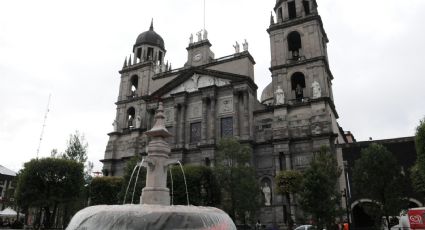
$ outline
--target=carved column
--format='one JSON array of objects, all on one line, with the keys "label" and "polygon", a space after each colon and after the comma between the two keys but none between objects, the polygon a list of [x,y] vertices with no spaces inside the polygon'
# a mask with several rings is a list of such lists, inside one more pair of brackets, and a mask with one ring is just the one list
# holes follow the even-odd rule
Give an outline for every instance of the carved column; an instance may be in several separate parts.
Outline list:
[{"label": "carved column", "polygon": [[208,110],[207,103],[208,99],[207,97],[203,97],[202,100],[202,123],[201,125],[202,131],[201,133],[202,143],[205,144],[207,139],[207,135],[208,117]]},{"label": "carved column", "polygon": [[147,109],[147,120],[146,118],[147,128],[146,126],[147,130],[151,129],[152,125],[152,113],[151,109]]},{"label": "carved column", "polygon": [[234,133],[234,137],[239,138],[239,91],[234,91],[234,114],[233,121]]},{"label": "carved column", "polygon": [[243,135],[244,138],[248,139],[250,135],[249,134],[249,123],[250,125],[249,116],[249,98],[248,91],[244,91],[243,94],[243,104],[244,108],[243,115]]},{"label": "carved column", "polygon": [[185,129],[186,107],[188,107],[184,104],[181,104],[180,109],[180,122],[179,126],[180,132],[180,141],[179,143],[182,148],[184,147],[185,141]]},{"label": "carved column", "polygon": [[215,129],[216,123],[216,101],[215,97],[211,97],[210,100],[210,111],[209,128],[209,133],[208,137],[212,145],[214,143],[215,137],[216,127]]},{"label": "carved column", "polygon": [[174,144],[177,145],[178,143],[178,127],[179,129],[178,124],[178,105],[175,105],[174,108],[174,120],[173,122],[174,132],[173,136],[174,134]]}]

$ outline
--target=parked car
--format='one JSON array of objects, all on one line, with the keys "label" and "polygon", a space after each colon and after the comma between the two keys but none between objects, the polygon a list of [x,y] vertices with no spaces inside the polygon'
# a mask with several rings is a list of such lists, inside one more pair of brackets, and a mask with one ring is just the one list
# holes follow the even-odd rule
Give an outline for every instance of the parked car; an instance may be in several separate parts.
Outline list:
[{"label": "parked car", "polygon": [[311,225],[303,225],[299,226],[293,230],[317,230],[317,228],[315,226]]}]

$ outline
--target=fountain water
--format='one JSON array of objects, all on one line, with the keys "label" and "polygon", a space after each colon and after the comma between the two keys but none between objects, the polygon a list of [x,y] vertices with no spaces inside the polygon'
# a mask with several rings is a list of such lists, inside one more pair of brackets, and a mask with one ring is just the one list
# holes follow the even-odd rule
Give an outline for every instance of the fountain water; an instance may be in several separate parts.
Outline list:
[{"label": "fountain water", "polygon": [[[112,230],[139,230],[143,229],[156,230],[178,229],[209,230],[219,229],[222,230],[236,230],[234,223],[226,213],[216,208],[210,207],[180,206],[170,206],[170,193],[166,185],[168,165],[180,163],[178,161],[170,159],[170,148],[165,139],[171,135],[165,127],[165,120],[162,103],[160,102],[155,118],[155,126],[145,134],[153,139],[148,144],[148,154],[140,165],[147,168],[146,185],[143,189],[140,201],[141,205],[114,205],[110,206],[104,205],[88,207],[78,212],[72,219],[66,230],[89,230],[93,229]],[[186,193],[188,200],[187,186],[186,184]],[[135,168],[132,174],[134,177]],[[126,194],[128,190],[128,184]]]}]

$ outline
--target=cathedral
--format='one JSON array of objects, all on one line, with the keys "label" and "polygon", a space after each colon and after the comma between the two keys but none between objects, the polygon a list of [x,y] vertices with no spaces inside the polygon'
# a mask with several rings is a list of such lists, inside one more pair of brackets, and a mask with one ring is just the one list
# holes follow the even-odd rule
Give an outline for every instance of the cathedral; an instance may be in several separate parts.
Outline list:
[{"label": "cathedral", "polygon": [[277,0],[267,31],[270,38],[270,76],[260,76],[264,79],[269,79],[270,83],[258,97],[254,73],[255,60],[249,51],[248,42],[234,45],[235,53],[222,57],[215,57],[206,30],[191,37],[187,48],[187,61],[181,68],[172,68],[170,64],[163,62],[166,52],[164,39],[155,31],[152,23],[149,29],[138,36],[133,47],[133,55],[125,61],[120,73],[120,83],[113,132],[109,133],[109,139],[103,160],[104,170],[108,175],[122,176],[127,161],[136,154],[145,155],[147,138],[143,133],[152,127],[154,114],[160,99],[163,103],[167,129],[174,135],[167,140],[172,148],[172,158],[180,160],[185,164],[204,165],[214,167],[216,145],[221,138],[234,137],[243,143],[251,146],[253,150],[252,163],[256,170],[259,183],[271,187],[271,199],[261,209],[261,223],[286,223],[289,215],[294,215],[295,207],[288,207],[285,200],[275,192],[274,177],[281,170],[303,170],[308,166],[313,154],[319,150],[321,146],[328,146],[342,166],[342,153],[336,149],[337,145],[348,142],[347,136],[337,123],[338,115],[335,107],[332,86],[333,76],[329,66],[327,51],[328,38],[317,10],[316,0]]}]

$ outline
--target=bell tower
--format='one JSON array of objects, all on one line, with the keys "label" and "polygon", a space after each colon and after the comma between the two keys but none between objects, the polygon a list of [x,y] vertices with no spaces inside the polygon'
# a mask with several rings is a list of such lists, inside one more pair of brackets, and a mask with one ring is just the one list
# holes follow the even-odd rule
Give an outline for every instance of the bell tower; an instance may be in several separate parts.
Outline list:
[{"label": "bell tower", "polygon": [[[270,113],[265,112],[257,117],[257,121],[265,131],[259,130],[257,141],[262,142],[266,137],[267,131],[272,134],[267,139],[271,144],[274,162],[279,162],[270,168],[269,175],[274,175],[280,171],[291,170],[305,170],[313,158],[314,154],[320,150],[322,146],[327,147],[332,154],[336,155],[336,143],[342,143],[343,139],[337,122],[338,116],[334,103],[332,88],[333,76],[329,67],[327,49],[328,38],[317,10],[318,6],[316,0],[277,0],[270,21],[270,25],[267,31],[270,37],[271,57],[271,64],[270,69],[273,81],[264,89],[261,99],[262,104],[267,105],[267,109]],[[295,221],[297,216],[302,215],[302,211],[293,204],[297,203],[296,197],[291,197],[291,202],[276,199],[273,210],[276,216],[286,216],[281,223],[289,224],[290,220]],[[265,214],[260,218],[266,222],[274,222],[271,217]],[[258,162],[267,160],[258,150]]]},{"label": "bell tower", "polygon": [[274,10],[276,17],[271,16],[271,24],[267,31],[270,35],[271,53],[271,69],[273,80],[273,93],[277,90],[278,86],[282,87],[285,97],[285,103],[290,104],[325,97],[329,98],[333,101],[331,82],[333,77],[328,65],[327,46],[328,40],[321,18],[318,13],[316,0],[277,0]]}]

